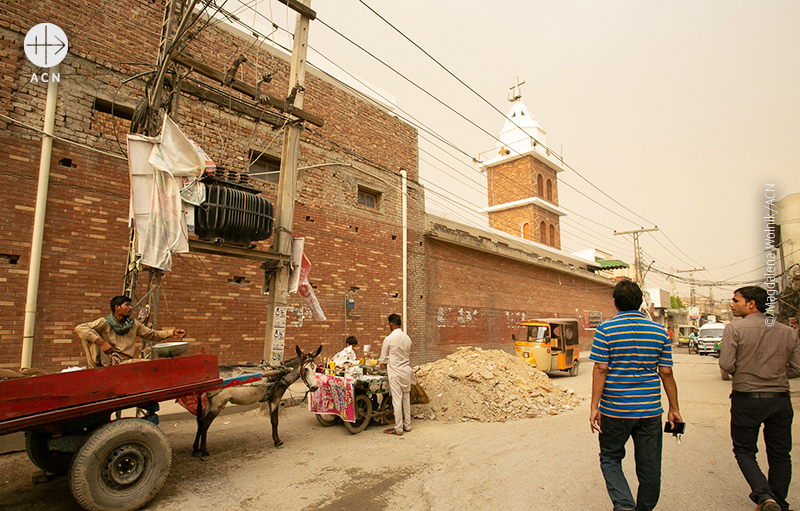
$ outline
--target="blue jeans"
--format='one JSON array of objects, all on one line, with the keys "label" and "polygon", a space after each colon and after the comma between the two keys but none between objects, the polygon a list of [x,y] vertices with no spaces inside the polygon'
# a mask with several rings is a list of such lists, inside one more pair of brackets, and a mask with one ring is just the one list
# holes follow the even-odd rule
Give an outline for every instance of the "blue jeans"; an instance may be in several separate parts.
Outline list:
[{"label": "blue jeans", "polygon": [[[601,415],[600,426],[603,432],[599,436],[601,469],[606,482],[607,490],[616,511],[628,510],[643,511],[650,511],[654,509],[659,499],[661,479],[662,431],[661,416],[643,419],[621,419]],[[633,437],[636,472],[639,484],[635,502],[622,468],[622,461],[625,456],[625,445],[630,437]]]}]

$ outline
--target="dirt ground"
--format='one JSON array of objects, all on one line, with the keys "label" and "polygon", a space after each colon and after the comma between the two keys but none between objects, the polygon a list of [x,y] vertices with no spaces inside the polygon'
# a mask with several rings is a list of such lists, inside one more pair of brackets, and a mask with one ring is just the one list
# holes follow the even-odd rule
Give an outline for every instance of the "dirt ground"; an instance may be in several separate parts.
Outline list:
[{"label": "dirt ground", "polygon": [[[280,435],[286,446],[277,450],[272,444],[269,418],[252,411],[222,417],[211,426],[208,445],[211,456],[206,462],[190,456],[196,425],[190,420],[161,422],[173,448],[173,468],[164,488],[145,509],[162,511],[264,509],[302,510],[452,510],[473,509],[608,511],[611,507],[599,468],[597,439],[588,426],[589,402],[586,398],[574,409],[551,415],[504,422],[458,422],[414,420],[413,431],[400,437],[385,435],[377,424],[354,436],[339,425],[323,428],[303,405],[284,409],[280,417]],[[665,435],[661,510],[724,509],[730,511],[755,509],[746,497],[749,492],[732,455],[728,430],[730,383],[720,380],[715,358],[676,353],[676,378],[679,388],[682,413],[689,426],[681,444]],[[24,452],[0,456],[0,508],[10,510],[80,510],[70,494],[66,477],[58,477],[34,486],[30,477],[34,469]],[[576,378],[554,374],[553,381],[587,398],[590,394],[591,364],[586,363]],[[800,503],[800,483],[793,482],[788,499],[797,507]],[[636,483],[631,449],[624,465],[630,482]],[[795,446],[800,438],[800,421],[794,421]],[[795,449],[794,466],[797,473],[799,455]]]}]

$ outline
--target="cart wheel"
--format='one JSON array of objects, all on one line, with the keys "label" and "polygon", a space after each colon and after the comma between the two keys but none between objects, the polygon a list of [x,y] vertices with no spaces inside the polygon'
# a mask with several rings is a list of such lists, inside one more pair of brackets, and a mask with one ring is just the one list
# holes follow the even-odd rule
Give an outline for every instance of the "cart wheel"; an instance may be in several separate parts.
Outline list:
[{"label": "cart wheel", "polygon": [[360,394],[355,397],[354,405],[355,413],[355,422],[344,422],[345,427],[351,434],[356,434],[364,430],[369,424],[372,414],[372,404],[369,398],[365,394]]},{"label": "cart wheel", "polygon": [[339,421],[340,417],[335,414],[315,414],[318,421],[321,425],[325,427],[329,427],[335,425]]},{"label": "cart wheel", "polygon": [[569,376],[574,377],[578,375],[579,369],[579,361],[577,360],[576,359],[573,363],[572,367],[570,368],[568,372]]},{"label": "cart wheel", "polygon": [[394,413],[392,401],[391,394],[388,393],[383,395],[379,409],[379,416],[381,424],[386,425],[394,425]]},{"label": "cart wheel", "polygon": [[48,449],[47,444],[51,436],[50,432],[39,430],[25,432],[26,450],[29,458],[33,464],[46,472],[57,475],[66,475],[69,471],[70,463],[74,453],[72,452],[55,451]]},{"label": "cart wheel", "polygon": [[171,449],[166,435],[153,423],[140,419],[120,419],[105,425],[93,433],[75,456],[69,475],[70,488],[77,502],[86,509],[92,511],[132,511],[138,509],[151,500],[164,484],[170,469],[172,458]]}]

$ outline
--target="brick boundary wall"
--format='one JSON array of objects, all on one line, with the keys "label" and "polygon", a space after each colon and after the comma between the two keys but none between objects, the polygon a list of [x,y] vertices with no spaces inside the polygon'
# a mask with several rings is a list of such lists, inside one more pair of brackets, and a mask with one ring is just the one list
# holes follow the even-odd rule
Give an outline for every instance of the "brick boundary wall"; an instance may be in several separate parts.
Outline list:
[{"label": "brick boundary wall", "polygon": [[[508,348],[510,314],[567,313],[586,304],[609,315],[610,290],[596,291],[596,283],[579,280],[558,284],[558,272],[444,244],[424,238],[424,190],[418,183],[417,130],[326,76],[309,70],[304,109],[326,120],[323,128],[306,125],[301,142],[293,235],[306,237],[306,252],[313,266],[309,277],[329,321],[315,322],[297,295],[290,295],[290,305],[301,311],[289,313],[287,353],[298,343],[305,351],[323,345],[322,356],[331,356],[343,345],[345,322],[344,296],[352,293],[357,305],[347,318],[347,332],[377,350],[387,332],[386,315],[402,311],[402,244],[400,170],[408,171],[408,315],[403,326],[415,342],[411,362],[418,363],[445,356],[461,344]],[[27,82],[35,70],[23,55],[22,42],[27,29],[40,22],[58,23],[70,37],[71,51],[62,64],[55,135],[108,152],[124,154],[126,119],[95,108],[98,100],[111,101],[131,110],[141,100],[145,78],[122,81],[146,69],[155,59],[157,31],[142,28],[159,27],[164,3],[147,0],[119,0],[96,15],[100,2],[6,0],[0,16],[0,113],[32,126],[41,126],[47,85]],[[56,139],[53,150],[32,365],[53,371],[84,362],[83,350],[72,330],[76,324],[107,315],[110,296],[121,293],[129,235],[128,222],[129,181],[126,161]],[[193,352],[217,353],[224,364],[260,360],[263,354],[267,298],[261,294],[263,271],[254,261],[201,254],[185,254],[175,258],[173,270],[164,277],[158,326],[186,328]],[[41,138],[37,132],[0,118],[0,188],[6,195],[0,203],[0,367],[19,368]],[[252,149],[279,158],[283,139],[281,130],[182,95],[177,122],[190,138],[196,140],[217,163],[243,172]],[[251,84],[266,70],[274,77],[263,89],[281,98],[288,92],[288,56],[269,47],[253,45],[241,32],[214,27],[205,31],[186,50],[217,69],[225,69],[240,51],[249,57],[237,76]],[[379,194],[378,208],[370,209],[356,203],[359,186]],[[277,185],[251,180],[273,202]],[[444,308],[447,328],[439,327],[439,310]],[[531,287],[539,290],[534,301],[524,292]],[[140,273],[140,289],[146,289],[147,272]],[[272,239],[257,243],[260,249],[268,250]],[[478,310],[469,321],[462,311]]]}]

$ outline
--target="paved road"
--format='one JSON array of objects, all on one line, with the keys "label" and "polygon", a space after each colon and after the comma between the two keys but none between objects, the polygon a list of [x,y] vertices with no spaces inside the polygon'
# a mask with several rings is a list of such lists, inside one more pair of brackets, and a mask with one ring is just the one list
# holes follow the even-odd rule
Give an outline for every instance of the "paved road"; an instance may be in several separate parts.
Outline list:
[{"label": "paved road", "polygon": [[[553,376],[560,385],[569,386],[588,398],[576,410],[545,418],[490,424],[475,423],[446,424],[417,420],[412,432],[401,437],[384,436],[376,425],[357,435],[351,435],[341,426],[322,428],[303,407],[287,408],[281,418],[281,436],[287,446],[279,450],[272,447],[268,420],[254,412],[230,415],[212,426],[209,438],[210,460],[203,462],[188,455],[195,430],[192,422],[180,420],[162,423],[174,450],[173,470],[167,484],[147,509],[163,511],[256,509],[309,510],[493,510],[569,510],[606,511],[611,509],[599,468],[597,438],[589,431],[590,364],[584,364],[579,377]],[[721,381],[715,359],[677,352],[675,369],[683,415],[689,426],[680,446],[669,436],[665,437],[661,510],[700,510],[753,511],[746,497],[749,491],[733,459],[728,432],[729,382]],[[0,504],[5,509],[76,510],[64,478],[33,486],[28,477],[33,469],[23,453],[0,456]],[[789,500],[800,508],[800,471],[790,490]],[[800,438],[800,421],[794,422],[795,446]],[[633,463],[626,459],[625,469],[633,481]]]}]

